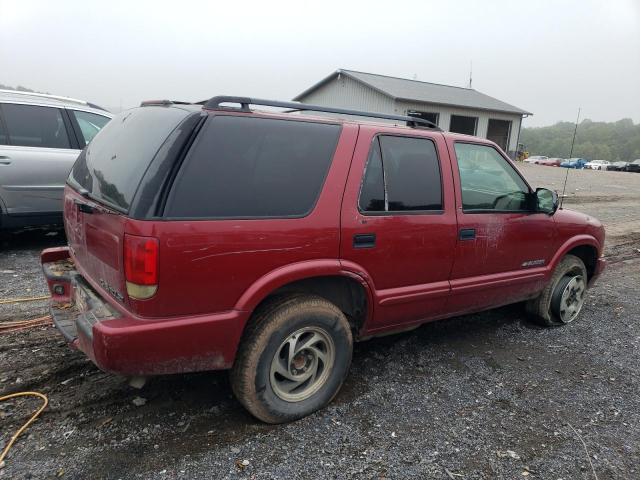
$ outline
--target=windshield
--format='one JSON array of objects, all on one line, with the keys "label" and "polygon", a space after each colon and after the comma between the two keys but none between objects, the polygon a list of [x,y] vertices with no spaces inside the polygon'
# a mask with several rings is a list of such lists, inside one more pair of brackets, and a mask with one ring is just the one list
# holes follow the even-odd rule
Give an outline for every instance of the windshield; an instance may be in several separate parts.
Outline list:
[{"label": "windshield", "polygon": [[103,129],[99,131],[78,158],[71,171],[68,182],[76,188],[85,190],[91,198],[110,205],[123,212],[128,211],[131,202],[144,173],[158,150],[168,136],[174,129],[190,112],[185,109],[148,106],[125,111],[114,117]]}]

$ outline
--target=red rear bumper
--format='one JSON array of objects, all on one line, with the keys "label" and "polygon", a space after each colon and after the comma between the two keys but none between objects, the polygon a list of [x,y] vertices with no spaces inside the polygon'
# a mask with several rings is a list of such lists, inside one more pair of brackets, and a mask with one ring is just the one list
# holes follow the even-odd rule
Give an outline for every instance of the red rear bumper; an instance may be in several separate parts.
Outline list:
[{"label": "red rear bumper", "polygon": [[248,316],[246,312],[232,311],[200,316],[144,319],[132,315],[112,298],[100,293],[99,287],[80,275],[73,264],[67,247],[43,250],[41,257],[42,267],[52,295],[51,313],[57,327],[73,347],[82,351],[102,370],[127,375],[150,375],[230,368],[233,363],[242,330]]}]

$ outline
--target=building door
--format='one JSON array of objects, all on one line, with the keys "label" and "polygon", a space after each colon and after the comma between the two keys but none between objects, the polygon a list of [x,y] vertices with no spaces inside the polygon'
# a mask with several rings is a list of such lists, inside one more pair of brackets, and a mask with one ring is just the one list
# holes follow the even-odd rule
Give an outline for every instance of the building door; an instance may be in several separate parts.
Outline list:
[{"label": "building door", "polygon": [[451,115],[450,126],[449,131],[457,133],[465,134],[470,135],[476,135],[478,118],[476,117],[465,116],[457,115]]},{"label": "building door", "polygon": [[511,126],[512,122],[510,121],[494,119],[489,119],[488,123],[487,138],[488,139],[498,144],[503,151],[508,152],[508,143],[511,130]]}]

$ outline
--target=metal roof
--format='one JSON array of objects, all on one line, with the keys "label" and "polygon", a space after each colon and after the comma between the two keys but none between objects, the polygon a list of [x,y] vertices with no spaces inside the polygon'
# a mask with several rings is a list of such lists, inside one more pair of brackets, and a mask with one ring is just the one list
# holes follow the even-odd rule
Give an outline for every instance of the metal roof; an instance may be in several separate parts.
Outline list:
[{"label": "metal roof", "polygon": [[385,95],[394,99],[439,104],[482,110],[512,113],[523,115],[533,115],[531,113],[472,89],[426,82],[342,69],[339,69],[297,96],[293,100],[299,101],[313,91],[340,75],[344,75],[364,84]]}]

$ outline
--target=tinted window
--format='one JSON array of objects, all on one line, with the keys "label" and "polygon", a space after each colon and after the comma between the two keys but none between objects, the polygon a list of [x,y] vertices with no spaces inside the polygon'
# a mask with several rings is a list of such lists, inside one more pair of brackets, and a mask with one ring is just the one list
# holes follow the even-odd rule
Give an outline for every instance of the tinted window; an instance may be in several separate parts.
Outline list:
[{"label": "tinted window", "polygon": [[72,169],[69,180],[72,185],[83,188],[96,200],[103,201],[123,210],[127,210],[143,175],[158,150],[168,136],[174,129],[190,112],[178,108],[156,107],[150,106],[125,111],[115,116],[95,137],[78,158]]},{"label": "tinted window", "polygon": [[526,184],[510,164],[493,148],[489,146],[460,143],[456,141],[455,148],[460,175],[463,206],[463,210],[480,210],[519,211],[527,209],[527,194],[529,190]]},{"label": "tinted window", "polygon": [[[442,210],[442,187],[438,159],[434,144],[431,140],[415,138],[391,136],[379,136],[374,142],[364,177],[359,204],[361,210],[371,212],[388,211],[392,212],[438,210]],[[384,200],[380,201],[381,189]],[[378,148],[381,152],[381,167],[379,154]]]},{"label": "tinted window", "polygon": [[92,113],[80,111],[72,111],[79,126],[86,146],[98,132],[108,123],[110,119],[104,116]]},{"label": "tinted window", "polygon": [[2,104],[2,110],[7,129],[9,140],[12,145],[32,147],[59,148],[70,148],[70,143],[60,110],[56,108],[27,105],[11,104]]},{"label": "tinted window", "polygon": [[359,207],[361,211],[378,212],[386,211],[385,202],[385,193],[382,160],[378,138],[376,137],[373,143],[365,171],[359,202]]},{"label": "tinted window", "polygon": [[167,209],[167,216],[174,217],[244,218],[302,216],[311,211],[320,192],[336,146],[340,130],[338,125],[293,121],[230,116],[217,116],[210,119],[202,130],[173,186]]}]

